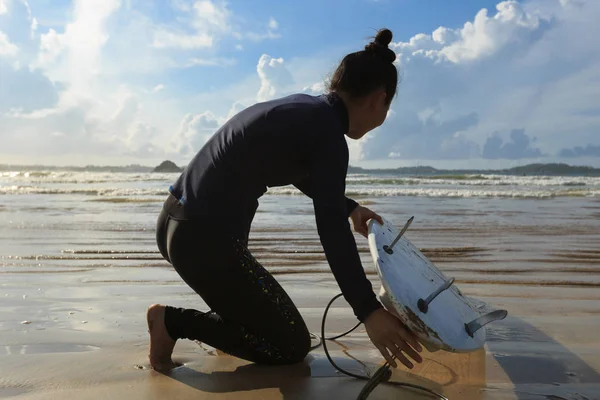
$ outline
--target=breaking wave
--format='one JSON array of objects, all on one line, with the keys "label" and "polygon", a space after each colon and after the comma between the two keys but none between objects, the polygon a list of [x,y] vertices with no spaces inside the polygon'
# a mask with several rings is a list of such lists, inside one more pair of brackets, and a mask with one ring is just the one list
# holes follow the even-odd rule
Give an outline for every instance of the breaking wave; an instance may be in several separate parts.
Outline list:
[{"label": "breaking wave", "polygon": [[[545,189],[541,188],[514,188],[510,190],[489,189],[485,190],[474,188],[437,188],[401,187],[349,186],[345,194],[349,196],[366,197],[419,196],[424,197],[455,198],[522,198],[547,199],[561,197],[600,197],[600,188]],[[75,195],[94,196],[99,197],[94,201],[123,202],[142,202],[155,200],[146,197],[165,197],[168,193],[168,188],[95,188],[87,186],[71,187],[67,188],[36,186],[0,186],[0,195],[38,194],[43,195]],[[302,195],[302,192],[291,186],[270,188],[265,195]]]},{"label": "breaking wave", "polygon": [[57,171],[5,171],[0,173],[0,181],[19,183],[38,184],[84,184],[128,182],[165,182],[173,180],[173,174],[153,173],[131,173],[91,172]]},{"label": "breaking wave", "polygon": [[33,186],[18,186],[8,186],[0,187],[0,194],[35,194],[58,195],[74,194],[78,195],[101,196],[165,196],[169,193],[167,188],[162,189],[146,188],[104,188],[76,187],[64,188]]},{"label": "breaking wave", "polygon": [[[359,188],[350,186],[346,192],[347,196],[383,197],[400,196],[416,196],[429,197],[452,198],[475,198],[479,197],[490,198],[524,198],[543,199],[561,197],[600,197],[600,189],[579,189],[545,190],[526,189],[516,190],[489,190],[467,189],[445,188],[403,188],[387,187],[383,188],[371,187],[367,187]],[[286,195],[298,195],[302,193],[294,188],[286,187],[280,188],[270,188],[269,194]]]},{"label": "breaking wave", "polygon": [[[465,198],[548,199],[560,197],[600,197],[600,177],[568,176],[523,176],[472,174],[420,175],[384,175],[352,174],[347,177],[347,195],[365,197],[416,196],[444,198]],[[0,175],[0,195],[77,195],[95,197],[92,201],[116,202],[135,202],[156,201],[157,196],[166,196],[174,178],[173,174],[152,173],[48,171],[2,171]],[[269,188],[266,195],[293,195],[302,193],[292,186]]]},{"label": "breaking wave", "polygon": [[600,178],[596,177],[564,177],[560,176],[556,177],[544,176],[531,177],[515,176],[493,175],[453,175],[419,176],[402,177],[394,176],[384,176],[380,177],[365,175],[350,175],[347,180],[347,185],[446,185],[469,186],[541,186],[545,187],[550,186],[572,186],[576,187],[585,186],[600,186]]}]

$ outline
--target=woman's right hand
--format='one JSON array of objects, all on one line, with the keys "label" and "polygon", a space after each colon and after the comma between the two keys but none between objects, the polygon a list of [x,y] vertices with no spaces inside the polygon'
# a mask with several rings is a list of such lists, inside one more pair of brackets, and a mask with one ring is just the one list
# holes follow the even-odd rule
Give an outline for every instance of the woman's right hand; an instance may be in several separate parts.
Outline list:
[{"label": "woman's right hand", "polygon": [[377,348],[392,367],[396,368],[397,366],[390,353],[406,366],[412,369],[413,365],[402,352],[417,362],[422,363],[422,358],[417,352],[421,352],[422,348],[415,334],[405,327],[399,319],[384,308],[380,308],[370,314],[364,322],[367,332],[372,342]]}]

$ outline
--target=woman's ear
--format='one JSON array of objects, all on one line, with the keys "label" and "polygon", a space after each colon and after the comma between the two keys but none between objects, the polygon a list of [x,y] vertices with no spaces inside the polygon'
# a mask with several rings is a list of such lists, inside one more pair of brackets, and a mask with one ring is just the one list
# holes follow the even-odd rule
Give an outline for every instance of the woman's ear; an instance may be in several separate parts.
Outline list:
[{"label": "woman's ear", "polygon": [[382,88],[374,91],[370,96],[370,100],[369,105],[372,112],[376,112],[381,110],[387,108],[387,102],[386,104],[387,96],[386,91]]}]

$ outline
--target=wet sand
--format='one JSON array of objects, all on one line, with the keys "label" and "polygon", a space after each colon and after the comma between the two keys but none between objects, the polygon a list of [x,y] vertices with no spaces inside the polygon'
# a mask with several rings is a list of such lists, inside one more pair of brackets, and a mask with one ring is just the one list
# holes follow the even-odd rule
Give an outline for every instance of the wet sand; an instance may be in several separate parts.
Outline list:
[{"label": "wet sand", "polygon": [[[134,212],[125,204],[82,203],[70,198],[58,198],[39,214],[26,213],[27,206],[39,207],[42,200],[22,198],[19,204],[7,202],[8,211],[0,222],[0,398],[31,399],[307,399],[355,399],[366,382],[340,375],[328,362],[321,347],[312,352],[303,364],[283,368],[261,367],[224,355],[205,345],[181,340],[175,348],[174,359],[185,364],[166,376],[149,369],[145,309],[155,303],[207,310],[204,304],[165,263],[156,250],[153,227],[161,203],[136,203]],[[469,354],[423,353],[425,361],[410,372],[401,366],[393,372],[392,381],[419,383],[452,399],[486,399],[600,400],[600,223],[597,217],[599,200],[507,200],[391,199],[374,197],[366,199],[373,209],[400,225],[411,215],[417,216],[406,236],[458,285],[465,295],[510,312],[505,320],[489,325],[486,348]],[[309,202],[305,199],[270,197],[263,202],[252,231],[250,249],[283,285],[299,308],[311,331],[318,334],[324,307],[339,291],[323,256]],[[384,361],[361,328],[329,346],[336,363],[357,373],[376,370]],[[331,310],[326,330],[330,334],[344,332],[356,321],[345,301],[339,299]],[[380,384],[368,399],[429,399],[428,394]],[[365,239],[356,236],[365,268],[377,291],[379,286]]]},{"label": "wet sand", "polygon": [[[39,399],[88,399],[111,398],[144,399],[174,398],[221,399],[295,399],[356,398],[365,382],[340,375],[328,362],[321,347],[312,352],[304,363],[286,368],[257,366],[217,352],[206,345],[188,341],[178,341],[173,358],[184,365],[167,376],[150,370],[146,357],[148,341],[144,317],[145,307],[154,302],[205,310],[205,304],[180,281],[177,275],[167,268],[113,268],[45,274],[2,273],[0,313],[0,398]],[[460,283],[462,292],[509,311],[509,317],[489,328],[489,340],[484,349],[466,354],[424,352],[424,362],[411,371],[403,367],[394,370],[392,380],[421,384],[454,399],[600,399],[600,300],[597,288],[491,283]],[[318,333],[324,306],[339,290],[330,275],[323,273],[306,274],[279,274],[278,278],[300,309],[311,331]],[[382,363],[382,358],[370,343],[362,325],[356,332],[329,345],[335,362],[356,373],[374,372]],[[347,330],[355,321],[346,303],[340,299],[331,310],[326,332],[335,333]],[[379,385],[369,399],[399,398],[424,399],[432,397],[409,389]],[[376,276],[369,275],[376,286]]]}]

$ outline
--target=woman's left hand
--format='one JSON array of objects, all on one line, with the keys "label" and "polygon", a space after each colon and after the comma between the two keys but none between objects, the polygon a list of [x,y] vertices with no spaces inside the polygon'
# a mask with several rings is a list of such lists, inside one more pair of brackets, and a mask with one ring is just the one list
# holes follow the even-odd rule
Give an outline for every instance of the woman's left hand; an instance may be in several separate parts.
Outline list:
[{"label": "woman's left hand", "polygon": [[353,224],[354,230],[365,237],[369,236],[368,235],[368,228],[367,224],[370,219],[374,219],[378,221],[383,226],[383,220],[379,215],[367,208],[359,205],[353,211],[350,216]]}]

